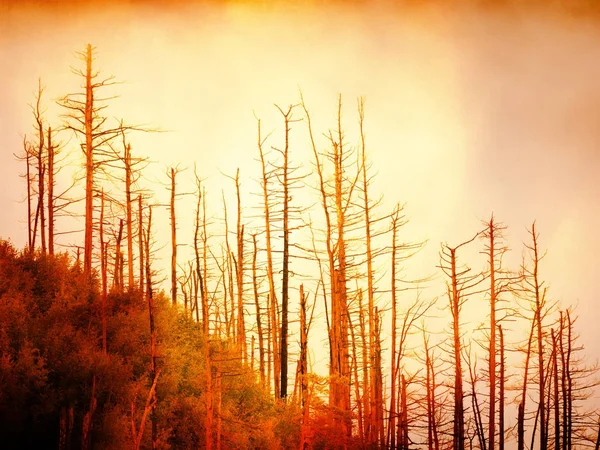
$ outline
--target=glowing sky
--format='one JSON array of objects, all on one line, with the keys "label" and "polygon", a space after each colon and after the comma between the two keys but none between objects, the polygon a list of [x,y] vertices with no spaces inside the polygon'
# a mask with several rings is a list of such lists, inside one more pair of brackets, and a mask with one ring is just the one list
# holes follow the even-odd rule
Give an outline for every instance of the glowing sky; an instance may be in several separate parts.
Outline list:
[{"label": "glowing sky", "polygon": [[[58,109],[50,100],[79,89],[80,81],[69,70],[78,63],[74,55],[89,42],[97,47],[99,69],[126,82],[116,88],[121,97],[111,102],[110,113],[133,123],[147,123],[171,132],[132,137],[133,150],[158,162],[149,177],[157,188],[157,198],[166,198],[157,182],[166,182],[165,167],[176,163],[192,168],[195,161],[212,194],[212,208],[219,210],[221,188],[231,192],[233,185],[218,173],[232,174],[240,166],[247,195],[260,171],[256,161],[256,115],[262,119],[266,131],[281,129],[281,120],[272,104],[297,104],[301,88],[320,134],[334,125],[337,93],[344,95],[344,122],[350,138],[356,137],[356,97],[366,96],[366,131],[371,159],[378,174],[373,189],[384,194],[388,209],[397,201],[407,202],[407,239],[430,241],[414,264],[417,274],[434,273],[440,241],[453,245],[473,235],[491,212],[507,226],[513,261],[519,261],[526,228],[536,219],[547,256],[541,270],[551,287],[550,295],[566,304],[578,303],[579,328],[591,358],[600,357],[600,336],[597,279],[600,269],[600,181],[600,29],[593,13],[569,14],[565,8],[467,7],[390,7],[383,3],[359,6],[277,3],[179,3],[166,7],[94,2],[82,7],[80,2],[0,2],[0,236],[21,245],[26,241],[24,186],[18,175],[23,169],[13,156],[21,150],[22,134],[31,132],[32,119],[28,105],[33,100],[39,76],[47,87],[45,98],[49,116],[56,116]],[[304,160],[305,124],[295,124],[292,133],[297,136],[298,160]],[[160,237],[167,243],[165,211]],[[181,228],[191,228],[191,218]],[[182,177],[192,179],[190,169]]]}]

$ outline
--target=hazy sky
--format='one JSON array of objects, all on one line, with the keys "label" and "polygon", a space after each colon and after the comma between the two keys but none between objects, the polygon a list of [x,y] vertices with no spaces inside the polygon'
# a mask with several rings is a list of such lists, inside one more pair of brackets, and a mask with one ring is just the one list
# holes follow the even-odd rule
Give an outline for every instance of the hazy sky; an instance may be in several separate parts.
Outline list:
[{"label": "hazy sky", "polygon": [[[391,6],[381,2],[360,6],[322,5],[318,2],[291,3],[204,3],[180,2],[170,6],[141,6],[137,3],[73,2],[0,2],[0,236],[23,246],[26,239],[24,185],[17,175],[24,170],[12,155],[21,151],[23,133],[32,133],[30,109],[39,76],[47,87],[45,97],[49,117],[55,118],[58,110],[51,100],[79,89],[81,81],[70,72],[70,66],[80,67],[75,55],[89,42],[97,47],[97,67],[125,82],[115,89],[121,96],[111,103],[110,114],[132,123],[147,123],[171,132],[132,137],[134,152],[158,161],[149,176],[160,198],[164,198],[165,166],[175,163],[191,169],[195,161],[212,195],[210,203],[218,211],[221,189],[231,192],[233,184],[218,173],[232,174],[240,166],[246,195],[257,186],[250,178],[258,176],[255,114],[262,119],[265,132],[281,129],[281,119],[273,105],[297,104],[301,88],[319,134],[334,126],[338,93],[344,98],[344,125],[351,141],[357,134],[356,98],[365,96],[367,144],[377,177],[372,189],[384,195],[384,206],[390,210],[396,201],[406,202],[406,240],[430,240],[415,264],[422,275],[435,271],[440,241],[453,245],[472,236],[491,213],[507,225],[513,261],[519,262],[527,228],[536,219],[542,247],[549,250],[540,272],[551,286],[550,295],[566,304],[577,303],[578,325],[590,357],[600,357],[600,336],[597,279],[600,269],[600,181],[600,22],[595,13],[561,7],[525,8],[490,6],[475,8],[442,6],[426,7]],[[310,169],[305,124],[297,123],[291,131],[297,142],[295,159]],[[167,244],[166,213],[162,212],[159,237]],[[182,215],[182,229],[191,229],[191,216]],[[190,169],[181,176],[191,182]]]}]

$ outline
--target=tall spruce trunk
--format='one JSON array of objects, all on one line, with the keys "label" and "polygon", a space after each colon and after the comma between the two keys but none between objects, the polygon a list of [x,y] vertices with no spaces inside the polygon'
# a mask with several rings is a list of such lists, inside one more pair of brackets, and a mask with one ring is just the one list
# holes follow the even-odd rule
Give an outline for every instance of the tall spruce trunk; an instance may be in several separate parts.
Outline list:
[{"label": "tall spruce trunk", "polygon": [[54,170],[55,150],[52,143],[52,130],[49,126],[47,133],[48,140],[47,141],[47,160],[48,166],[47,182],[48,186],[47,197],[48,219],[48,252],[50,255],[54,255],[54,227],[55,223],[54,212],[55,205],[54,204],[54,186],[55,182],[54,177]]},{"label": "tall spruce trunk", "polygon": [[[342,187],[343,171],[343,151],[341,131],[341,125],[338,125],[339,133],[339,143],[334,143],[335,177],[335,200],[337,220],[337,255],[338,267],[334,270],[332,306],[332,326],[335,338],[333,342],[335,350],[334,365],[334,376],[335,376],[333,389],[334,405],[339,411],[346,412],[350,410],[350,393],[348,381],[349,377],[348,320],[346,261],[345,225],[345,210],[342,199],[343,193]],[[348,416],[341,421],[342,431],[347,437],[351,436],[352,430],[350,417]]]},{"label": "tall spruce trunk", "polygon": [[490,279],[490,323],[489,360],[489,413],[488,434],[489,450],[495,450],[496,401],[496,303],[497,297],[495,276],[496,278],[495,257],[495,226],[493,216],[488,225],[489,253]]},{"label": "tall spruce trunk", "polygon": [[452,285],[451,290],[453,325],[453,340],[455,367],[454,392],[454,422],[453,445],[453,450],[464,450],[465,434],[463,394],[462,364],[461,357],[461,347],[459,327],[460,325],[459,315],[460,307],[460,298],[458,286],[455,249],[450,249],[451,257],[451,281]]},{"label": "tall spruce trunk", "polygon": [[101,191],[101,206],[99,230],[100,240],[100,246],[101,276],[102,292],[101,297],[102,301],[101,306],[102,328],[102,345],[103,353],[107,354],[107,329],[106,312],[107,290],[108,278],[107,269],[107,243],[104,242],[104,219],[105,201],[104,190]]},{"label": "tall spruce trunk", "polygon": [[303,284],[300,284],[300,298],[300,373],[301,397],[302,419],[300,450],[305,450],[309,448],[309,442],[307,432],[309,417],[308,378],[307,376],[308,372],[308,328],[306,314],[306,299]]},{"label": "tall spruce trunk", "polygon": [[92,46],[88,44],[86,50],[86,71],[85,76],[86,96],[84,114],[85,147],[86,167],[85,208],[84,254],[84,273],[91,276],[92,262],[93,234],[93,196],[94,174],[94,160],[93,156],[94,152],[93,143],[93,118],[94,104],[92,80]]},{"label": "tall spruce trunk", "polygon": [[259,293],[258,290],[257,267],[257,245],[256,234],[252,234],[253,242],[253,255],[252,266],[253,288],[256,312],[256,317],[259,352],[259,368],[261,384],[262,386],[266,386],[265,375],[265,355],[264,340]]},{"label": "tall spruce trunk", "polygon": [[32,209],[31,205],[32,203],[31,170],[31,150],[26,137],[26,136],[23,139],[23,144],[25,153],[26,169],[27,200],[27,219],[28,229],[28,250],[33,252],[33,237],[32,214]]},{"label": "tall spruce trunk", "polygon": [[[271,209],[269,199],[269,182],[267,174],[267,168],[262,145],[261,128],[259,119],[258,124],[258,147],[260,155],[262,171],[262,180],[264,211],[265,225],[266,254],[267,258],[267,277],[269,286],[268,307],[269,311],[268,316],[270,335],[269,345],[271,346],[272,363],[273,371],[273,382],[275,397],[280,398],[281,380],[281,371],[278,336],[278,323],[277,319],[278,311],[277,300],[275,288],[272,244],[271,235]],[[272,365],[269,364],[269,371]]]},{"label": "tall spruce trunk", "polygon": [[281,351],[280,364],[281,382],[280,395],[284,401],[287,396],[288,351],[288,315],[289,293],[289,231],[289,183],[288,176],[289,154],[289,111],[288,114],[284,114],[285,120],[285,139],[283,171],[283,268],[282,273],[281,336],[280,353]]},{"label": "tall spruce trunk", "polygon": [[[37,116],[39,139],[37,158],[38,162],[38,208],[40,219],[40,235],[42,254],[46,254],[47,250],[46,239],[45,206],[45,182],[46,168],[44,160],[44,150],[45,146],[43,126],[41,119]],[[38,106],[39,104],[39,96],[38,98]]]},{"label": "tall spruce trunk", "polygon": [[126,209],[126,220],[128,260],[128,290],[132,290],[134,286],[133,252],[132,209],[131,189],[132,183],[131,150],[130,144],[125,145],[125,155],[124,159],[125,165],[125,179]]},{"label": "tall spruce trunk", "polygon": [[[396,210],[392,217],[392,241],[391,284],[392,313],[391,324],[391,387],[389,413],[388,428],[388,442],[393,450],[396,444],[395,436],[396,410],[396,385],[397,375],[396,359],[397,331],[397,303],[396,280],[396,265],[397,247],[396,243],[398,223],[398,214]],[[429,375],[429,367],[427,367],[427,375]],[[428,411],[429,409],[429,400],[428,402]],[[429,397],[429,390],[427,394]]]},{"label": "tall spruce trunk", "polygon": [[176,177],[177,171],[173,168],[170,169],[171,190],[170,207],[171,229],[171,240],[172,244],[171,261],[171,299],[174,307],[177,303],[177,248],[176,225],[175,203],[176,193]]},{"label": "tall spruce trunk", "polygon": [[551,336],[553,349],[552,352],[553,375],[554,383],[553,389],[554,399],[554,436],[555,438],[554,449],[560,450],[560,411],[559,382],[558,359],[558,352],[557,341],[554,329],[551,329]]},{"label": "tall spruce trunk", "polygon": [[139,264],[139,285],[140,295],[144,296],[144,273],[145,267],[144,262],[145,258],[144,257],[143,234],[143,201],[142,196],[140,193],[138,196],[138,242]]},{"label": "tall spruce trunk", "polygon": [[375,338],[376,318],[374,302],[374,287],[373,264],[370,209],[368,190],[368,183],[367,170],[365,137],[363,128],[364,114],[364,105],[362,101],[359,102],[359,124],[361,140],[361,167],[363,199],[366,252],[367,274],[367,286],[368,308],[367,313],[369,320],[369,364],[370,370],[369,374],[370,382],[370,415],[369,419],[370,423],[369,430],[368,443],[375,446],[379,445],[378,439],[379,433],[378,415],[380,411],[377,405],[376,381],[377,373],[376,375],[377,368],[375,363],[376,355],[375,356],[376,347]]},{"label": "tall spruce trunk", "polygon": [[237,328],[236,333],[238,341],[238,345],[243,361],[247,361],[247,348],[244,311],[244,253],[244,226],[241,221],[241,204],[239,178],[239,168],[236,173],[235,181],[237,197],[237,227],[236,231],[237,243],[237,260],[235,266],[237,290]]},{"label": "tall spruce trunk", "polygon": [[[146,264],[146,295],[148,304],[150,325],[151,345],[151,378],[156,381],[157,373],[156,336],[155,328],[154,307],[152,277],[150,262],[150,247],[152,216],[152,207],[148,206],[148,222],[147,231],[145,239],[146,256],[145,260]],[[156,414],[156,405],[158,400],[155,389],[152,394],[151,420],[152,444],[152,449],[155,450],[158,448],[158,431],[157,426],[158,422]]]},{"label": "tall spruce trunk", "polygon": [[500,377],[499,384],[500,382],[499,391],[499,450],[504,450],[505,442],[505,433],[504,429],[505,425],[505,419],[504,415],[505,411],[505,371],[504,350],[505,352],[504,343],[504,338],[503,331],[501,325],[498,325],[498,330],[500,342]]}]

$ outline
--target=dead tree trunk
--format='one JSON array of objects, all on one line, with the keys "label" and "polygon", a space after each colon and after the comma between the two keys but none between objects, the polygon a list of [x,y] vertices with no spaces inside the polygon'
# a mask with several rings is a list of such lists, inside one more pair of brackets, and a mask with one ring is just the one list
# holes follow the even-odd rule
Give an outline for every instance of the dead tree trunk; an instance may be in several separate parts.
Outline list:
[{"label": "dead tree trunk", "polygon": [[385,442],[384,420],[383,413],[383,376],[382,369],[381,346],[381,318],[377,307],[374,307],[374,312],[375,316],[374,321],[374,328],[373,332],[374,336],[374,358],[373,363],[375,367],[373,383],[374,387],[373,393],[375,400],[374,405],[376,413],[375,414],[375,421],[374,425],[376,430],[374,434],[376,442],[378,446],[383,446]]},{"label": "dead tree trunk", "polygon": [[402,450],[409,450],[409,438],[408,415],[407,388],[407,384],[406,379],[404,374],[402,374],[401,377],[400,389],[401,393],[400,398],[401,403],[400,410],[400,418],[398,427],[399,433],[398,439],[399,449]]},{"label": "dead tree trunk", "polygon": [[[363,291],[359,288],[358,295],[358,309],[361,345],[362,377],[362,395],[360,398],[357,393],[357,401],[362,408],[361,426],[363,433],[364,444],[366,445],[369,439],[371,433],[370,429],[371,425],[371,410],[370,393],[369,354],[367,335],[367,326],[365,316],[365,310],[363,300]],[[351,332],[353,328],[351,322],[349,322]],[[352,334],[351,337],[354,343],[355,338]],[[358,389],[358,376],[356,381]]]},{"label": "dead tree trunk", "polygon": [[[366,443],[365,434],[365,420],[363,410],[363,404],[364,400],[361,396],[360,389],[360,382],[358,372],[358,357],[356,347],[356,342],[354,326],[350,315],[349,318],[349,327],[351,335],[352,349],[352,368],[354,376],[354,383],[355,395],[357,406],[357,426],[360,440],[364,448]],[[361,333],[364,337],[364,321],[362,307],[362,294],[359,290],[359,317]],[[365,341],[363,337],[363,345]]]},{"label": "dead tree trunk", "polygon": [[485,236],[488,240],[487,249],[487,254],[489,258],[490,294],[490,331],[488,367],[489,379],[489,412],[488,435],[489,450],[495,450],[496,401],[496,330],[497,326],[496,321],[496,303],[497,299],[496,286],[496,258],[495,251],[496,239],[495,234],[497,229],[493,216],[487,225]]},{"label": "dead tree trunk", "polygon": [[280,353],[280,372],[281,380],[280,395],[281,399],[285,400],[287,396],[288,354],[288,315],[289,293],[289,236],[290,232],[289,225],[289,203],[290,199],[289,186],[289,127],[293,106],[290,106],[286,113],[278,107],[284,118],[284,127],[285,143],[283,151],[282,181],[283,193],[283,256],[282,279],[282,287]]},{"label": "dead tree trunk", "polygon": [[28,250],[33,252],[33,238],[32,215],[32,210],[31,206],[32,202],[31,171],[31,148],[27,140],[26,136],[24,136],[23,141],[24,150],[25,154],[24,157],[26,164],[26,172],[27,198],[27,213],[28,235]]},{"label": "dead tree trunk", "polygon": [[259,367],[261,384],[265,387],[265,365],[264,342],[260,302],[258,289],[257,268],[257,247],[256,234],[252,234],[253,242],[253,254],[252,267],[253,287],[256,313],[256,317],[259,352]]},{"label": "dead tree trunk", "polygon": [[[141,446],[141,440],[142,440],[145,427],[146,420],[149,413],[154,407],[156,390],[156,386],[160,372],[161,370],[157,371],[150,389],[148,394],[145,406],[140,423],[139,430],[136,430],[134,419],[134,413],[135,411],[134,404],[132,404],[132,434],[134,438],[134,449],[139,450]],[[154,439],[153,441],[153,449],[154,447]]]},{"label": "dead tree trunk", "polygon": [[459,248],[466,245],[476,239],[479,233],[471,239],[460,244],[453,248],[446,245],[442,247],[440,267],[450,279],[448,283],[448,289],[449,305],[452,316],[452,326],[453,338],[452,336],[453,357],[455,366],[454,381],[454,409],[453,450],[464,450],[465,444],[465,426],[464,417],[462,361],[461,355],[460,312],[465,298],[467,294],[465,291],[477,284],[476,280],[480,275],[467,275],[470,270],[469,268],[458,269],[457,264],[457,257],[456,253]]},{"label": "dead tree trunk", "polygon": [[100,238],[100,248],[101,252],[100,256],[101,266],[102,301],[101,305],[102,325],[102,345],[103,353],[107,354],[107,335],[106,337],[107,329],[106,312],[107,290],[107,245],[104,241],[104,219],[105,199],[104,192],[102,189],[101,198],[101,206],[99,230]]},{"label": "dead tree trunk", "polygon": [[375,349],[376,345],[375,340],[375,322],[377,318],[375,313],[374,296],[373,256],[372,251],[370,206],[368,191],[368,184],[366,154],[365,136],[363,128],[364,116],[364,103],[361,99],[359,103],[359,124],[361,140],[361,152],[360,157],[361,163],[362,185],[362,189],[364,205],[364,218],[367,268],[367,289],[368,307],[367,312],[369,320],[369,363],[370,371],[369,375],[370,381],[370,422],[368,444],[378,446],[378,441],[379,427],[377,423],[378,419],[377,416],[379,412],[376,406],[376,379]]},{"label": "dead tree trunk", "polygon": [[269,187],[269,174],[263,150],[264,141],[261,135],[260,119],[258,122],[258,148],[261,160],[262,174],[263,201],[264,205],[265,229],[266,250],[267,262],[267,276],[269,287],[269,313],[268,315],[270,324],[269,328],[271,337],[270,342],[273,361],[273,382],[275,395],[276,399],[280,397],[281,379],[281,370],[278,335],[278,323],[277,318],[278,312],[278,303],[276,295],[274,278],[273,255],[271,236],[271,213]]},{"label": "dead tree trunk", "polygon": [[439,450],[440,446],[437,421],[436,396],[436,386],[433,356],[430,352],[429,342],[423,327],[423,337],[425,354],[426,376],[426,398],[427,406],[428,450]]},{"label": "dead tree trunk", "polygon": [[[206,223],[205,200],[202,194],[202,188],[200,180],[195,171],[196,184],[198,192],[197,197],[196,217],[194,239],[194,247],[196,262],[196,277],[200,293],[202,314],[202,326],[204,342],[204,355],[206,363],[206,385],[205,404],[206,410],[205,433],[205,448],[212,449],[214,442],[214,398],[212,374],[212,364],[210,348],[210,315],[207,291],[206,286],[206,254],[207,250],[206,237]],[[203,211],[202,220],[202,227],[204,232],[203,243],[203,250],[204,254],[202,262],[202,269],[200,262],[200,252],[198,246],[198,237],[201,225],[200,213],[201,207]],[[198,315],[197,292],[196,293],[196,317],[198,322]]]},{"label": "dead tree trunk", "polygon": [[138,242],[139,264],[139,283],[140,295],[144,296],[144,270],[145,266],[144,264],[145,258],[144,258],[143,235],[143,201],[141,193],[138,197]]},{"label": "dead tree trunk", "polygon": [[38,138],[37,150],[36,154],[38,174],[38,212],[40,219],[40,237],[42,253],[45,255],[47,251],[46,241],[45,204],[45,188],[46,160],[44,155],[45,141],[41,108],[41,99],[43,88],[40,80],[39,82],[35,108],[33,112],[37,128]]},{"label": "dead tree trunk", "polygon": [[128,290],[132,291],[134,284],[133,254],[132,209],[131,189],[132,183],[131,150],[130,143],[125,146],[124,164],[125,168],[125,189],[126,199],[125,203],[126,209],[127,246],[128,254],[127,258],[128,262]]},{"label": "dead tree trunk", "polygon": [[[325,241],[329,263],[331,296],[330,359],[330,378],[329,403],[332,413],[331,417],[332,425],[339,429],[339,433],[347,438],[352,436],[352,423],[350,413],[350,394],[349,336],[349,323],[347,289],[346,227],[347,211],[346,207],[350,202],[357,179],[349,180],[346,174],[349,154],[345,152],[341,122],[342,101],[340,95],[338,100],[337,123],[337,131],[335,136],[331,132],[329,138],[332,146],[325,158],[332,162],[334,175],[331,194],[327,192],[325,177],[314,139],[308,110],[302,101],[308,124],[309,133],[319,179],[319,188],[326,225],[325,232],[326,236]],[[335,226],[331,218],[335,216]],[[335,234],[336,241],[332,240]]]},{"label": "dead tree trunk", "polygon": [[[145,243],[146,255],[145,259],[146,267],[146,295],[148,303],[150,324],[151,346],[151,379],[156,380],[158,375],[157,366],[156,343],[156,338],[154,312],[153,294],[152,275],[150,263],[150,244],[151,236],[152,214],[152,207],[148,206],[148,224],[145,239]],[[156,388],[153,393],[151,413],[152,431],[152,449],[155,450],[158,448],[158,436],[156,410],[156,405],[158,400],[156,394]]]},{"label": "dead tree trunk", "polygon": [[90,276],[92,267],[93,227],[93,207],[94,165],[94,154],[93,135],[94,133],[93,114],[95,110],[92,79],[92,62],[93,58],[91,45],[89,43],[86,48],[85,59],[86,66],[85,77],[85,94],[84,125],[85,143],[84,152],[86,159],[85,216],[84,247],[84,273]]},{"label": "dead tree trunk", "polygon": [[552,348],[552,356],[554,387],[553,385],[554,401],[554,436],[555,440],[554,447],[555,450],[560,450],[560,439],[561,435],[560,430],[560,408],[559,385],[558,358],[558,350],[557,341],[554,329],[551,329]]},{"label": "dead tree trunk", "polygon": [[54,211],[55,207],[54,200],[54,183],[55,185],[54,174],[55,169],[54,165],[55,155],[55,150],[52,143],[52,131],[51,127],[48,127],[47,136],[47,165],[48,169],[47,180],[48,189],[47,196],[48,220],[48,252],[50,255],[54,255],[54,228],[55,222]]},{"label": "dead tree trunk", "polygon": [[175,201],[176,195],[176,176],[178,172],[174,168],[170,168],[171,194],[170,207],[171,229],[172,252],[171,259],[171,297],[173,306],[176,306],[177,302],[177,250],[176,227]]},{"label": "dead tree trunk", "polygon": [[544,373],[544,343],[542,329],[542,307],[543,299],[541,298],[540,285],[538,279],[538,261],[539,263],[537,244],[537,237],[535,234],[535,224],[533,224],[531,230],[533,234],[533,245],[535,258],[534,261],[533,278],[536,309],[537,338],[538,350],[539,395],[540,409],[540,450],[546,450],[548,447],[548,434],[546,421],[544,419],[546,416],[546,405],[544,400],[544,396],[546,392],[546,379]]},{"label": "dead tree trunk", "polygon": [[538,416],[540,419],[540,450],[547,450],[548,444],[548,439],[547,424],[545,420],[546,414],[546,404],[545,400],[546,386],[546,379],[544,365],[544,338],[542,328],[543,309],[545,302],[545,289],[542,293],[542,284],[539,280],[538,271],[539,262],[541,259],[538,248],[538,235],[535,230],[535,223],[534,221],[530,233],[532,237],[532,244],[525,246],[532,252],[532,258],[533,268],[527,271],[527,275],[524,279],[528,286],[526,287],[533,297],[534,309],[534,318],[536,326],[536,332],[538,360],[538,382],[539,412]]},{"label": "dead tree trunk", "polygon": [[120,219],[119,224],[119,228],[116,241],[115,250],[115,257],[113,277],[113,286],[118,292],[122,292],[122,257],[121,246],[123,230],[123,219]]},{"label": "dead tree trunk", "polygon": [[123,127],[109,129],[105,127],[106,118],[102,116],[102,110],[107,106],[98,104],[95,102],[103,102],[103,98],[96,98],[97,91],[101,88],[115,84],[112,77],[100,80],[97,72],[92,72],[92,65],[94,58],[93,47],[88,44],[84,52],[77,53],[85,65],[85,70],[74,70],[74,72],[84,78],[84,92],[80,93],[68,94],[59,100],[60,105],[65,108],[66,128],[71,130],[83,140],[81,147],[85,158],[85,200],[84,253],[84,274],[89,276],[92,270],[94,213],[94,178],[98,168],[107,161],[100,160],[99,155],[111,159],[114,155],[106,149],[110,141],[121,134]]},{"label": "dead tree trunk", "polygon": [[237,258],[236,271],[237,293],[237,341],[240,353],[243,361],[247,361],[247,347],[245,327],[244,303],[244,226],[241,221],[241,203],[239,177],[239,168],[236,173],[235,179],[237,199],[237,228],[236,232],[237,242]]},{"label": "dead tree trunk", "polygon": [[[345,207],[343,200],[344,191],[343,186],[343,172],[344,150],[342,141],[341,118],[341,96],[338,107],[338,138],[333,143],[334,175],[335,181],[335,199],[337,223],[337,268],[334,269],[332,283],[333,287],[332,304],[332,323],[334,352],[333,381],[333,406],[346,413],[350,410],[349,369],[348,338],[348,322],[346,258],[345,225],[346,220]],[[345,417],[341,424],[344,434],[350,438],[352,432],[350,417]]]},{"label": "dead tree trunk", "polygon": [[[392,235],[391,290],[392,307],[391,330],[391,386],[389,410],[388,429],[388,442],[394,450],[396,443],[394,429],[395,431],[396,413],[396,374],[397,370],[396,366],[397,324],[397,303],[396,280],[397,248],[397,243],[396,245],[399,215],[399,211],[397,208],[392,215]],[[427,373],[429,377],[429,369],[427,366]]]},{"label": "dead tree trunk", "polygon": [[300,287],[300,374],[302,419],[300,450],[308,449],[310,445],[308,441],[307,431],[309,418],[308,377],[308,330],[306,314],[306,296],[305,298],[303,283]]},{"label": "dead tree trunk", "polygon": [[536,324],[536,316],[535,313],[531,323],[531,327],[527,345],[524,373],[523,386],[520,403],[518,408],[517,427],[517,450],[524,450],[525,446],[524,442],[525,438],[525,411],[527,394],[528,376],[531,352]]},{"label": "dead tree trunk", "polygon": [[460,297],[458,287],[455,249],[451,249],[451,262],[452,270],[451,305],[453,320],[453,333],[454,353],[455,369],[454,392],[454,425],[453,446],[454,450],[464,450],[464,438],[465,434],[464,423],[463,389],[460,334],[459,329]]},{"label": "dead tree trunk", "polygon": [[498,329],[500,342],[500,373],[499,400],[499,450],[504,450],[504,441],[505,435],[504,426],[505,418],[504,420],[505,404],[505,369],[504,350],[505,352],[504,343],[504,338],[503,331],[501,325],[498,325]]}]

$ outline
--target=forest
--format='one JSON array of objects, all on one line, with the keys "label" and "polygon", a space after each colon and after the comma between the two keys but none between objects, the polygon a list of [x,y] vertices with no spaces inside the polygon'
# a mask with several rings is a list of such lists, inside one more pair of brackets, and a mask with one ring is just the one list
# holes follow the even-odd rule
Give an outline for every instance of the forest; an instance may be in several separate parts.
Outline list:
[{"label": "forest", "polygon": [[[507,227],[492,213],[459,242],[406,241],[403,232],[411,212],[401,202],[388,211],[372,184],[382,161],[370,160],[366,100],[351,102],[339,95],[336,110],[321,112],[332,118],[330,129],[315,129],[310,105],[299,90],[297,104],[275,107],[279,123],[266,125],[257,117],[254,150],[259,172],[249,174],[245,167],[221,176],[222,183],[235,189],[234,198],[207,190],[201,150],[195,167],[161,167],[164,185],[148,182],[145,173],[157,165],[136,144],[136,138],[169,132],[106,114],[119,80],[102,74],[101,53],[87,44],[73,64],[73,90],[58,99],[46,99],[41,80],[31,101],[32,129],[23,131],[23,148],[10,150],[21,166],[27,241],[23,248],[0,236],[0,439],[2,448],[115,449],[295,449],[565,450],[600,447],[597,364],[587,359],[578,334],[576,307],[555,299],[545,278],[543,224],[528,223],[529,240],[521,244],[506,240]],[[406,270],[425,245],[439,246],[439,263],[416,278]],[[154,231],[157,210],[168,212],[170,234]],[[56,102],[61,112],[58,121],[45,116],[46,102]],[[444,283],[435,295],[423,288],[434,275]],[[508,264],[505,257],[511,247],[522,253],[520,265]],[[220,211],[208,211],[207,198],[221,200]],[[177,184],[183,175],[193,174],[194,187]],[[299,147],[311,157],[309,163],[299,163]],[[158,201],[157,190],[168,193],[168,203]],[[253,205],[244,205],[251,190]],[[276,135],[264,130],[277,126]]]}]

